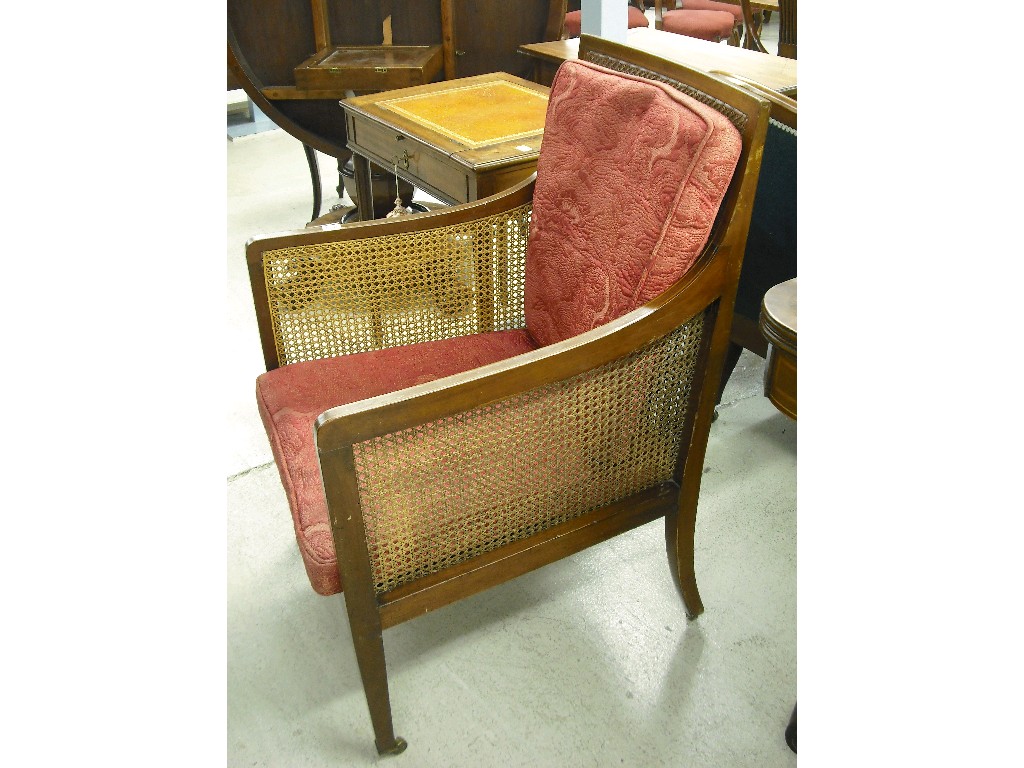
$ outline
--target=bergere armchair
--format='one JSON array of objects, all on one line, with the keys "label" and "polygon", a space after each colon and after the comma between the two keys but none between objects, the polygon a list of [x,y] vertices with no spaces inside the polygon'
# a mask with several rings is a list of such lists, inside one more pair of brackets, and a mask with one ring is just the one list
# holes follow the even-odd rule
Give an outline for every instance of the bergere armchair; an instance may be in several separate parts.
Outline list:
[{"label": "bergere armchair", "polygon": [[[496,196],[435,212],[254,238],[246,248],[267,370],[257,381],[257,399],[292,512],[299,549],[314,590],[326,596],[343,590],[354,646],[379,753],[399,753],[407,746],[393,729],[382,630],[543,566],[660,517],[664,517],[668,558],[689,618],[704,611],[694,575],[694,533],[699,486],[768,118],[768,102],[715,77],[608,42],[583,36],[579,61],[565,62],[553,82],[536,176]],[[619,189],[621,200],[608,204],[607,189]]]}]

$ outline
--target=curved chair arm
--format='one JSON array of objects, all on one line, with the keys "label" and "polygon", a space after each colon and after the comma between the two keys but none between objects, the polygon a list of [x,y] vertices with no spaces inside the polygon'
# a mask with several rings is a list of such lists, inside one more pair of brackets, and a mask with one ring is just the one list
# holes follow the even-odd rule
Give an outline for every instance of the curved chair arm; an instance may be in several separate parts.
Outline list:
[{"label": "curved chair arm", "polygon": [[523,327],[523,267],[533,189],[534,176],[505,191],[481,200],[427,213],[255,237],[246,247],[250,280],[267,370],[291,363],[481,332]]},{"label": "curved chair arm", "polygon": [[[461,411],[464,403],[491,403],[516,396],[540,387],[549,386],[610,363],[666,335],[706,309],[719,298],[724,284],[728,247],[721,247],[713,262],[695,265],[684,280],[650,303],[588,332],[512,358],[395,392],[385,394],[328,410],[317,419],[318,441],[321,451],[332,451],[340,447],[455,415]],[[707,253],[700,261],[708,261]]]},{"label": "curved chair arm", "polygon": [[[344,584],[369,584],[377,596],[384,628],[509,578],[509,552],[521,547],[539,546],[520,566],[528,569],[565,555],[558,544],[526,544],[540,533],[590,525],[613,533],[675,511],[681,487],[696,498],[703,455],[702,440],[691,441],[693,435],[707,434],[717,393],[717,376],[704,374],[722,363],[709,354],[712,334],[721,334],[715,309],[730,276],[728,247],[706,254],[681,283],[649,304],[588,333],[481,368],[328,410],[317,419],[314,434],[337,548],[364,541],[366,554],[353,561],[340,557]],[[686,600],[691,616],[703,609],[694,592]],[[367,556],[371,573],[361,572]]]}]

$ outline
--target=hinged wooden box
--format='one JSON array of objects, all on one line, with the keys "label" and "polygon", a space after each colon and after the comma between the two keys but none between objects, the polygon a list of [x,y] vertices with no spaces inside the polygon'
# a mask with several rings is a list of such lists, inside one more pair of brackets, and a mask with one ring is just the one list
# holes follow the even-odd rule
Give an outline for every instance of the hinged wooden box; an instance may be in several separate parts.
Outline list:
[{"label": "hinged wooden box", "polygon": [[338,92],[341,97],[344,91],[381,91],[430,83],[443,68],[442,46],[336,46],[323,49],[294,69],[295,83],[300,89]]}]

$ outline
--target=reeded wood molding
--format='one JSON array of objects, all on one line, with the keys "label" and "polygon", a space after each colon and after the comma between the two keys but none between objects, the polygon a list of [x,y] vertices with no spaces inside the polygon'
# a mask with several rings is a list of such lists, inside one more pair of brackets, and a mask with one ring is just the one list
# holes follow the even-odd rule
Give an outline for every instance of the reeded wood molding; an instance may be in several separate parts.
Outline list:
[{"label": "reeded wood molding", "polygon": [[778,52],[780,56],[797,60],[797,0],[780,0],[780,18]]}]

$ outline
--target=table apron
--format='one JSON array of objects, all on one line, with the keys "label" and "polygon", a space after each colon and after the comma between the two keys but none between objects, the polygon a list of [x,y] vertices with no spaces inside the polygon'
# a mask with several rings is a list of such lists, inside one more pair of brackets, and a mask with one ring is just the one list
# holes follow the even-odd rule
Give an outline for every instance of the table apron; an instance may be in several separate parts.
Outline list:
[{"label": "table apron", "polygon": [[454,204],[471,201],[472,174],[470,169],[463,170],[452,156],[443,153],[417,139],[392,127],[382,125],[362,116],[348,113],[348,148],[389,171],[397,170],[399,176],[446,202]]}]

